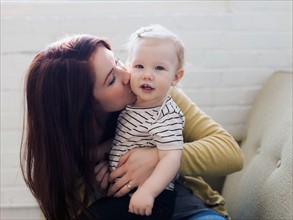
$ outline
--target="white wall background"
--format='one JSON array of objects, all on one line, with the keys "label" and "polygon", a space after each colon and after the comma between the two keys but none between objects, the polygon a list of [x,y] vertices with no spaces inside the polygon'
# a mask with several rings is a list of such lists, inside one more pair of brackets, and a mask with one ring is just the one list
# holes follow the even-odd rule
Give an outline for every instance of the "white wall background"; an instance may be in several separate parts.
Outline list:
[{"label": "white wall background", "polygon": [[19,153],[21,134],[23,105],[22,101],[23,77],[30,62],[36,53],[50,43],[68,34],[81,33],[87,33],[107,37],[112,44],[113,49],[121,60],[125,60],[126,54],[123,45],[129,35],[139,27],[155,23],[160,23],[181,36],[187,47],[187,59],[186,74],[182,82],[182,87],[192,100],[196,102],[202,109],[225,127],[236,139],[241,140],[243,128],[248,113],[253,103],[255,96],[265,81],[275,70],[287,70],[292,71],[292,0],[260,1],[231,0],[215,1],[174,1],[148,2],[130,1],[126,2],[116,1],[101,2],[95,1],[80,2],[76,1],[61,2],[45,1],[47,2],[35,1],[28,2],[22,1],[1,1],[1,219],[33,219],[39,216],[34,200],[23,183],[19,163]]}]

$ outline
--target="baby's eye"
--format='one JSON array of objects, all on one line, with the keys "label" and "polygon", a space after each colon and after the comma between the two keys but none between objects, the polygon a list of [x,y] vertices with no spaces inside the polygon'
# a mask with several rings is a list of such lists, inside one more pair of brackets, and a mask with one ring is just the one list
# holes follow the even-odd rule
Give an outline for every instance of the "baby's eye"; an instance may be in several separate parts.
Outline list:
[{"label": "baby's eye", "polygon": [[161,66],[157,66],[156,65],[155,70],[165,70],[165,68]]},{"label": "baby's eye", "polygon": [[139,64],[134,66],[136,67],[134,68],[143,69],[144,68],[143,65]]}]

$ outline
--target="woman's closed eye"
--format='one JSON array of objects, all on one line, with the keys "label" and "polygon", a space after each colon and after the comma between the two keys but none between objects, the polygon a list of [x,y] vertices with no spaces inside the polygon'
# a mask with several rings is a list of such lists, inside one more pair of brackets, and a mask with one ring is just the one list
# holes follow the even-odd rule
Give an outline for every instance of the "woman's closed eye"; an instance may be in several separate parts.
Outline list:
[{"label": "woman's closed eye", "polygon": [[[112,69],[110,74],[109,76],[109,80],[108,78],[107,83],[108,81],[107,86],[110,86],[114,84],[116,80],[116,76],[115,71],[117,70],[113,69]],[[119,68],[125,69],[125,67],[124,63],[119,60],[120,59],[115,58],[115,65]]]},{"label": "woman's closed eye", "polygon": [[108,85],[109,86],[113,85],[114,84],[116,80],[116,76],[112,75],[112,77],[109,82]]}]

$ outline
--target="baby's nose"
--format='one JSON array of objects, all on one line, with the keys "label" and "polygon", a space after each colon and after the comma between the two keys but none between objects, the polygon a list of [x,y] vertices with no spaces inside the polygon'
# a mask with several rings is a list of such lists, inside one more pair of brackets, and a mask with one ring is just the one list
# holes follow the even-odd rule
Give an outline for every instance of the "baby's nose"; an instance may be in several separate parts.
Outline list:
[{"label": "baby's nose", "polygon": [[143,79],[146,80],[153,80],[153,74],[149,72],[145,73],[144,72]]}]

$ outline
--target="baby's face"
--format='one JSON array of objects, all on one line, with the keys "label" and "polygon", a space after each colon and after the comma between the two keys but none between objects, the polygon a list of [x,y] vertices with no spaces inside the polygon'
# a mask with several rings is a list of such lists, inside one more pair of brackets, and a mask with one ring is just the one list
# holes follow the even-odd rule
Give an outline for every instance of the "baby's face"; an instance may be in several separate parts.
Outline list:
[{"label": "baby's face", "polygon": [[169,41],[155,40],[151,40],[141,39],[134,47],[131,56],[130,60],[130,64],[131,80],[130,79],[131,88],[137,96],[137,100],[134,106],[143,107],[151,107],[158,106],[162,104],[166,98],[171,85],[176,85],[179,80],[176,74],[178,70],[177,68],[178,64],[176,51],[174,46]]}]

